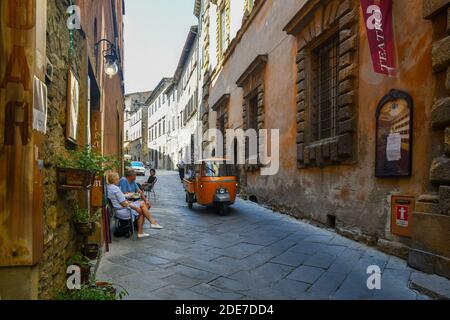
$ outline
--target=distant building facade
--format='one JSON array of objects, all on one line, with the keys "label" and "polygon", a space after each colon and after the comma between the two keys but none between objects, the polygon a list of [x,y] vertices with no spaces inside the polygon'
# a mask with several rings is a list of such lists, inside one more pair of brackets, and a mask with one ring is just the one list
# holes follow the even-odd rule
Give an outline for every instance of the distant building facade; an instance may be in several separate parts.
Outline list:
[{"label": "distant building facade", "polygon": [[125,97],[124,129],[124,152],[128,160],[139,161],[144,161],[145,148],[146,142],[146,137],[142,134],[148,131],[147,123],[142,119],[146,119],[147,110],[146,101],[151,94],[151,92],[141,92],[137,93],[127,94]]},{"label": "distant building facade", "polygon": [[172,92],[168,90],[172,85],[172,78],[163,78],[148,98],[145,103],[148,111],[145,120],[148,124],[148,129],[145,133],[147,136],[146,151],[143,156],[146,163],[148,162],[153,168],[160,169],[167,169],[171,168],[168,153],[168,148],[167,144],[169,131],[172,126],[172,118],[175,112],[176,106],[176,97]]}]

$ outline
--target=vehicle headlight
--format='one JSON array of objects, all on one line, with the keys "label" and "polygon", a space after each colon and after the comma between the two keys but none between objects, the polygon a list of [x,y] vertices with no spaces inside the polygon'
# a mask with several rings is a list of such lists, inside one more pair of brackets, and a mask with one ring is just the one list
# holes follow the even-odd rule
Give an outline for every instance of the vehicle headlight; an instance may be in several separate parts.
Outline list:
[{"label": "vehicle headlight", "polygon": [[217,190],[217,193],[220,194],[224,194],[228,193],[227,189],[223,188],[221,188]]}]

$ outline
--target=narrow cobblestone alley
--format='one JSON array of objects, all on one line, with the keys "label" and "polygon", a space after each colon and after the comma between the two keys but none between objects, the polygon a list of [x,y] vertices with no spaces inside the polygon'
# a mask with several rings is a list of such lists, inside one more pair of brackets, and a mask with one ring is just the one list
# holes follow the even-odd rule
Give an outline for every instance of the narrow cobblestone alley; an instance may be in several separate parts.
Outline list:
[{"label": "narrow cobblestone alley", "polygon": [[[143,240],[114,239],[110,253],[105,254],[97,274],[98,279],[109,281],[122,286],[130,292],[129,299],[329,299],[426,299],[428,298],[408,288],[410,278],[416,271],[406,266],[406,262],[340,236],[330,231],[321,229],[269,210],[250,202],[239,200],[228,216],[222,217],[210,210],[195,206],[193,211],[189,210],[184,202],[184,192],[176,174],[169,172],[159,172],[159,181],[156,189],[157,201],[153,203],[152,212],[165,229],[161,231],[147,230],[151,237]],[[368,290],[366,270],[369,265],[377,265],[382,269],[381,290]]]}]

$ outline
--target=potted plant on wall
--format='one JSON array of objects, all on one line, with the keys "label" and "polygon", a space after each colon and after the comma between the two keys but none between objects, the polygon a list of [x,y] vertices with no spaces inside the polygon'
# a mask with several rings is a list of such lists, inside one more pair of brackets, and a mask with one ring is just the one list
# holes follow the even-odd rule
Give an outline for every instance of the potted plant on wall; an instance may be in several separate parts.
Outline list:
[{"label": "potted plant on wall", "polygon": [[88,209],[85,209],[75,208],[74,215],[73,213],[72,220],[75,226],[77,233],[83,236],[88,236],[92,234],[94,232],[95,228],[95,224],[97,220],[97,214],[95,214],[91,216]]},{"label": "potted plant on wall", "polygon": [[94,182],[95,176],[102,175],[106,171],[118,167],[118,162],[112,157],[103,156],[101,153],[93,149],[92,146],[88,145],[78,150],[70,150],[67,157],[59,157],[57,168],[57,177],[58,189],[63,190],[84,189],[88,189],[92,188]]},{"label": "potted plant on wall", "polygon": [[95,243],[88,243],[85,247],[85,254],[89,259],[94,260],[98,257],[99,253],[99,245]]}]

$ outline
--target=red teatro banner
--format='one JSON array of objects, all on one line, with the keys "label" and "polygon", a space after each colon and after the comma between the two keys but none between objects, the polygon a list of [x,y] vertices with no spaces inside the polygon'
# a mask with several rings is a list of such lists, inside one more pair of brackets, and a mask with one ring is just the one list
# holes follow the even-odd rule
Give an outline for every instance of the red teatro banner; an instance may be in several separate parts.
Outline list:
[{"label": "red teatro banner", "polygon": [[361,0],[361,5],[363,12],[372,59],[375,73],[385,74],[391,77],[396,77],[396,63],[395,42],[393,33],[392,14],[392,0]]}]

